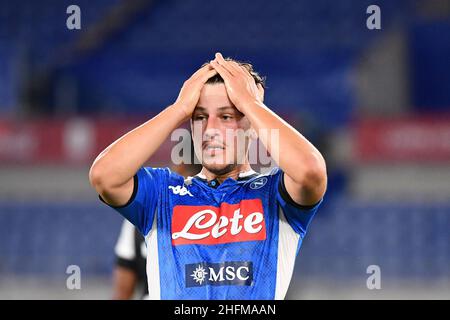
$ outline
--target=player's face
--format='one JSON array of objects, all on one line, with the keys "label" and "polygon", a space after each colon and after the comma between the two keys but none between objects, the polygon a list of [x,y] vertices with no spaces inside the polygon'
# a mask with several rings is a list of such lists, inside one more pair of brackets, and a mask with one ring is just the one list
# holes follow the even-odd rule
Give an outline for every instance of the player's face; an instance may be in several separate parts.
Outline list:
[{"label": "player's face", "polygon": [[205,168],[218,175],[226,173],[234,169],[237,165],[242,164],[246,161],[247,153],[249,142],[249,134],[250,124],[247,118],[240,112],[236,108],[229,99],[224,84],[208,84],[204,86],[201,92],[198,104],[193,113],[192,118],[192,128],[195,154]]}]

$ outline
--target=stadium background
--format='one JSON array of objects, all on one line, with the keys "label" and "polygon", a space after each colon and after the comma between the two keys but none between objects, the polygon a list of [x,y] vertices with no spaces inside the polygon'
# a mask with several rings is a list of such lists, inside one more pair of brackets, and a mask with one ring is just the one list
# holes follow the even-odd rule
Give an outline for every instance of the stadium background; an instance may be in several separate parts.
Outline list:
[{"label": "stadium background", "polygon": [[[127,130],[156,114],[175,99],[184,80],[200,65],[219,51],[228,56],[252,62],[261,73],[267,76],[266,104],[289,121],[322,151],[328,163],[329,186],[325,201],[312,225],[301,250],[287,298],[292,299],[371,299],[450,298],[450,2],[437,0],[401,1],[246,1],[101,0],[51,1],[0,1],[0,299],[107,299],[111,298],[111,274],[114,257],[113,250],[122,219],[118,214],[100,203],[88,182],[88,169],[98,152]],[[372,4],[381,7],[381,31],[366,28],[367,7]],[[68,30],[66,9],[73,3],[81,8],[81,30]],[[381,268],[381,290],[370,290],[366,287],[367,269],[372,264]],[[67,290],[68,265],[78,265],[81,270],[81,290]],[[170,142],[153,159],[152,165],[170,165]]]}]

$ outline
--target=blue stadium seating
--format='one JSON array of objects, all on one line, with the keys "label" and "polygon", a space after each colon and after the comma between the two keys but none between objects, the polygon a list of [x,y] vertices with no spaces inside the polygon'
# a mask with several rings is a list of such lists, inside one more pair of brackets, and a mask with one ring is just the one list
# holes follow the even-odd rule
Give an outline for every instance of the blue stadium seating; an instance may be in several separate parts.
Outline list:
[{"label": "blue stadium seating", "polygon": [[[297,271],[304,275],[319,276],[331,276],[341,278],[360,276],[366,276],[366,268],[370,265],[379,265],[382,269],[384,277],[439,279],[449,277],[450,253],[450,202],[428,204],[422,203],[395,202],[379,203],[367,201],[356,202],[343,198],[334,198],[325,201],[317,216],[311,225],[310,230],[304,241],[298,260]],[[114,247],[122,219],[116,212],[100,203],[83,202],[79,203],[29,203],[12,202],[0,204],[0,273],[28,274],[45,276],[62,275],[68,265],[74,264],[80,266],[83,273],[87,275],[108,275],[112,269],[114,254]]]},{"label": "blue stadium seating", "polygon": [[[202,1],[198,0],[180,1],[158,1],[141,11],[130,24],[118,32],[99,49],[55,71],[54,80],[68,77],[78,86],[78,112],[86,114],[104,112],[111,114],[147,114],[156,112],[174,100],[183,81],[202,63],[211,58],[214,52],[221,51],[226,55],[253,62],[258,70],[268,77],[267,102],[277,111],[295,112],[312,121],[319,121],[327,129],[344,124],[350,118],[355,105],[353,88],[349,76],[356,57],[378,34],[365,29],[366,9],[372,2],[367,0],[356,2],[347,0],[331,3],[325,0],[311,1],[262,1],[254,2],[228,1],[226,7],[221,0]],[[118,1],[76,1],[82,12],[82,31],[70,31],[65,28],[65,8],[71,3],[66,0],[55,3],[49,0],[36,2],[26,0],[19,3],[2,5],[2,18],[0,24],[0,46],[0,59],[3,46],[25,44],[29,48],[33,63],[42,68],[51,65],[60,47],[74,40],[93,25]],[[377,3],[383,8],[383,27],[386,28],[410,15],[413,1],[390,1],[384,0]]]},{"label": "blue stadium seating", "polygon": [[310,275],[328,275],[339,278],[354,276],[366,277],[366,268],[370,265],[379,265],[385,278],[407,278],[423,278],[446,279],[450,280],[448,270],[450,263],[450,213],[450,202],[428,204],[417,202],[391,202],[379,203],[363,201],[353,202],[349,199],[341,198],[326,204],[326,217],[321,211],[311,226],[310,233],[305,239],[302,253],[299,258],[298,271]]},{"label": "blue stadium seating", "polygon": [[65,273],[67,266],[74,264],[79,266],[85,274],[105,274],[111,271],[113,259],[113,248],[119,232],[122,219],[108,208],[100,204],[94,203],[38,203],[1,203],[0,208],[0,273],[36,274],[49,275],[61,275]]}]

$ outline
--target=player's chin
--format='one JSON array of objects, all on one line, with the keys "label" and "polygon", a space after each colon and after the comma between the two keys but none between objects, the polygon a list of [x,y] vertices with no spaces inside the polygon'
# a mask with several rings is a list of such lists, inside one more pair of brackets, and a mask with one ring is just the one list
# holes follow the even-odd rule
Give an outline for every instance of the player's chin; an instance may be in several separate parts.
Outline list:
[{"label": "player's chin", "polygon": [[211,151],[204,150],[202,154],[202,159],[203,165],[216,166],[226,166],[228,161],[227,160],[227,154],[221,150],[219,151],[215,151],[211,152]]},{"label": "player's chin", "polygon": [[235,166],[236,165],[232,163],[218,162],[216,161],[218,160],[208,161],[207,159],[203,159],[202,166],[206,168],[209,171],[217,175],[222,175],[232,171]]}]

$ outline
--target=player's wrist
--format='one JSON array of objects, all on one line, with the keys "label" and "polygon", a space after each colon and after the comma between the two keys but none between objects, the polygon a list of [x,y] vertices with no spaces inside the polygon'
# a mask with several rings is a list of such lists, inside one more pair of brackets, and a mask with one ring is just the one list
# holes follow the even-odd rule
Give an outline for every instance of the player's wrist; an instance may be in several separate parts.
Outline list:
[{"label": "player's wrist", "polygon": [[257,99],[256,98],[254,99],[246,99],[241,101],[236,107],[239,111],[246,115],[251,109],[257,107],[255,108],[262,107],[263,105],[263,103]]},{"label": "player's wrist", "polygon": [[179,117],[180,121],[184,121],[190,118],[192,113],[192,112],[188,111],[190,110],[188,106],[180,102],[176,102],[170,106],[171,110],[172,108],[177,117],[178,119]]}]

